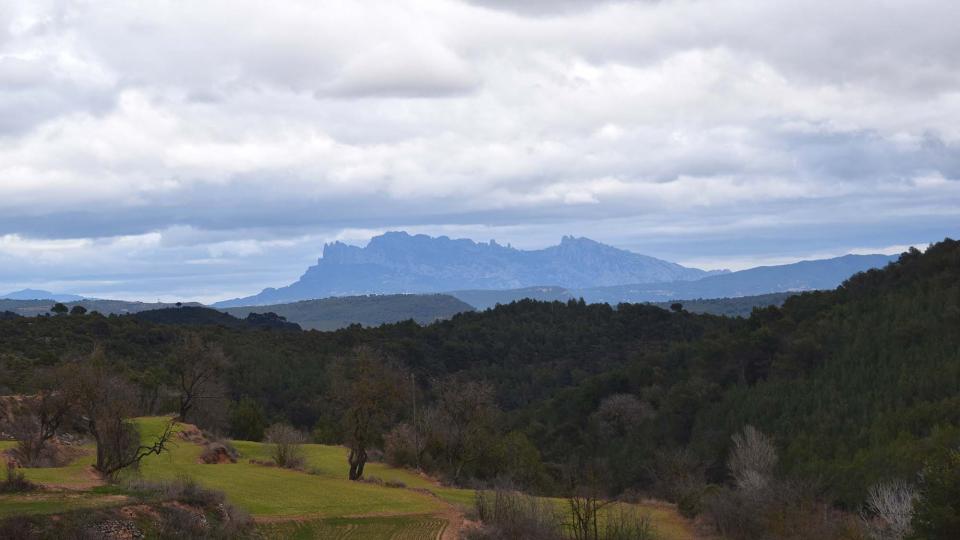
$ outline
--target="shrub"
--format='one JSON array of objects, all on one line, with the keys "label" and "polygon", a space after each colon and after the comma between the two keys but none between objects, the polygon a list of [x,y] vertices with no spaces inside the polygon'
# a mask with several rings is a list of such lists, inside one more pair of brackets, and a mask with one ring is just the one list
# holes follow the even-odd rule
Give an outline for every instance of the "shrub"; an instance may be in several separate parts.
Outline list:
[{"label": "shrub", "polygon": [[907,537],[911,532],[911,526],[917,494],[913,487],[901,481],[879,483],[869,490],[864,510],[861,515],[865,526],[871,537],[877,540],[901,540]]},{"label": "shrub", "polygon": [[650,516],[635,508],[623,504],[614,506],[602,515],[602,527],[599,533],[599,538],[603,540],[653,540],[656,536]]},{"label": "shrub", "polygon": [[16,466],[13,462],[6,463],[6,476],[4,481],[0,483],[0,493],[17,493],[33,491],[38,489],[38,486],[27,480],[24,475]]},{"label": "shrub", "polygon": [[418,459],[417,437],[413,427],[408,424],[403,423],[395,426],[384,436],[384,457],[386,462],[395,467],[416,467],[418,464]]},{"label": "shrub", "polygon": [[297,469],[303,468],[305,464],[305,457],[303,453],[302,445],[306,438],[304,434],[291,426],[284,424],[273,424],[266,430],[266,441],[271,444],[271,456],[278,467]]},{"label": "shrub", "polygon": [[492,491],[478,490],[476,494],[475,507],[478,518],[483,522],[483,528],[470,533],[473,538],[489,540],[511,539],[522,538],[532,540],[557,540],[563,538],[562,518],[557,509],[551,502],[508,489],[497,489]]}]

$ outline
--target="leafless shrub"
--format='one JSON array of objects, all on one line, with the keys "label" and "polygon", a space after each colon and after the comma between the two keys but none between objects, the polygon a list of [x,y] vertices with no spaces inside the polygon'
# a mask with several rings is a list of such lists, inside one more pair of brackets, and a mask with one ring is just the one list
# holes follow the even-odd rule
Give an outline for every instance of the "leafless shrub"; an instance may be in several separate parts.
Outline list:
[{"label": "leafless shrub", "polygon": [[703,511],[705,522],[724,538],[732,540],[770,540],[847,539],[860,538],[858,524],[820,499],[812,484],[798,481],[780,481],[770,478],[762,488],[745,490],[724,488],[709,492],[704,496]]},{"label": "leafless shrub", "polygon": [[752,426],[747,424],[741,432],[732,436],[733,446],[728,461],[728,468],[738,488],[742,490],[755,491],[759,490],[766,486],[772,477],[778,459],[775,446],[770,438]]},{"label": "leafless shrub", "polygon": [[6,463],[6,476],[4,481],[0,483],[0,493],[17,493],[33,491],[39,488],[38,486],[27,480],[22,472],[21,473],[13,462]]},{"label": "leafless shrub", "polygon": [[864,511],[860,514],[869,535],[876,540],[900,540],[907,537],[911,532],[911,525],[915,503],[918,497],[916,489],[907,483],[899,480],[894,481],[877,483],[869,491]]},{"label": "leafless shrub", "polygon": [[391,465],[397,467],[415,467],[418,462],[418,456],[423,450],[422,438],[418,437],[412,426],[404,422],[393,427],[384,437],[384,457],[386,462]]},{"label": "leafless shrub", "polygon": [[531,540],[558,540],[563,538],[562,519],[556,507],[550,502],[508,489],[496,489],[494,490],[480,490],[476,492],[475,506],[478,518],[483,522],[483,528],[471,533],[473,538],[490,540],[511,539],[521,538]]},{"label": "leafless shrub", "polygon": [[604,540],[653,540],[656,536],[652,521],[649,515],[631,506],[620,504],[607,510],[602,517],[602,526],[599,533],[598,538]]},{"label": "leafless shrub", "polygon": [[302,445],[306,439],[305,435],[291,426],[284,424],[275,424],[266,429],[266,441],[271,444],[271,455],[277,466],[286,468],[297,469],[303,468],[305,461]]}]

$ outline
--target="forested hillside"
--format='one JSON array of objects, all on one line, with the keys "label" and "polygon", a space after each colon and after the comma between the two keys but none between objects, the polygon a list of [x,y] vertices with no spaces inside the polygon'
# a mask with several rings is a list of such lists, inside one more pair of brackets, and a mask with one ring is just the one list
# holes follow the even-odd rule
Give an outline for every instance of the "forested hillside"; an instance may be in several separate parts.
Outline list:
[{"label": "forested hillside", "polygon": [[[345,436],[336,405],[343,381],[360,375],[349,370],[353,351],[364,345],[389,360],[390,371],[413,373],[421,408],[442,402],[450,385],[489,384],[495,406],[487,430],[500,449],[457,464],[457,475],[484,480],[507,474],[530,489],[553,493],[560,489],[571,459],[597,464],[595,475],[610,492],[656,489],[655,462],[669,449],[689,453],[693,470],[703,470],[704,481],[721,484],[728,480],[725,464],[731,435],[749,423],[771,435],[781,454],[779,474],[815,480],[830,501],[855,509],[875,480],[914,477],[929,457],[960,442],[960,243],[947,239],[922,253],[913,250],[885,268],[856,275],[835,291],[791,295],[782,306],[755,310],[748,319],[693,314],[646,305],[587,305],[581,301],[555,302],[520,301],[488,311],[463,313],[425,328],[410,322],[371,328],[352,327],[335,332],[248,330],[211,326],[188,329],[221,346],[229,362],[222,378],[234,413],[241,402],[254,405],[267,420],[285,420],[312,431],[319,442],[340,442]],[[161,396],[149,406],[161,409],[172,379],[168,361],[185,329],[124,317],[66,315],[47,318],[19,318],[0,321],[0,392],[30,392],[34,368],[90,354],[95,345],[148,395]],[[391,415],[393,422],[412,422],[410,397],[401,397]],[[236,413],[211,419],[227,431],[239,429]],[[503,448],[525,448],[523,463],[518,462]]]}]

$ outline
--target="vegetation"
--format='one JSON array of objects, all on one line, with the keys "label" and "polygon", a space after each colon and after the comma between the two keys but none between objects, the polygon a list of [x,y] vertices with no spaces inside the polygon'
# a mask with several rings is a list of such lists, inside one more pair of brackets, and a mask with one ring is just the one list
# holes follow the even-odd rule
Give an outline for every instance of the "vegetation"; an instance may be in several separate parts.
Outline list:
[{"label": "vegetation", "polygon": [[[960,446],[960,361],[960,243],[948,239],[921,253],[913,249],[885,268],[855,275],[836,290],[793,295],[780,306],[755,309],[749,318],[729,318],[650,306],[521,301],[483,312],[468,312],[425,327],[409,321],[373,328],[351,327],[328,333],[206,325],[158,324],[132,317],[68,316],[0,321],[0,381],[13,393],[44,395],[41,369],[64,365],[77,370],[76,381],[92,377],[116,391],[83,394],[85,430],[97,443],[97,464],[109,475],[111,455],[137,456],[154,441],[162,454],[137,458],[144,475],[171,479],[160,463],[167,459],[256,514],[315,513],[320,491],[332,493],[309,474],[247,463],[211,467],[178,460],[158,427],[134,437],[131,415],[158,410],[178,410],[184,398],[181,367],[184,339],[224,353],[216,377],[224,402],[222,415],[197,415],[201,427],[257,435],[261,426],[278,421],[309,433],[317,441],[347,445],[340,455],[342,516],[371,512],[388,499],[408,513],[434,511],[430,498],[399,489],[411,498],[402,504],[381,494],[377,485],[346,481],[373,473],[375,449],[384,449],[393,464],[418,466],[462,487],[507,480],[530,493],[566,498],[585,495],[598,504],[638,490],[675,501],[688,515],[701,514],[732,538],[788,538],[790,531],[811,530],[829,539],[882,519],[879,507],[866,508],[880,494],[874,486],[914,481],[923,471],[911,517],[912,534],[946,538],[955,535],[956,493],[951,480],[959,466],[950,457]],[[112,419],[106,438],[98,418]],[[584,516],[596,515],[588,499]]]},{"label": "vegetation", "polygon": [[395,295],[370,295],[327,298],[272,305],[225,308],[222,310],[237,317],[248,317],[252,314],[265,313],[275,313],[307,329],[331,331],[347,327],[353,324],[365,326],[377,326],[382,324],[410,320],[423,324],[428,324],[438,320],[447,319],[458,313],[473,310],[472,306],[449,295],[437,294],[399,294]]}]

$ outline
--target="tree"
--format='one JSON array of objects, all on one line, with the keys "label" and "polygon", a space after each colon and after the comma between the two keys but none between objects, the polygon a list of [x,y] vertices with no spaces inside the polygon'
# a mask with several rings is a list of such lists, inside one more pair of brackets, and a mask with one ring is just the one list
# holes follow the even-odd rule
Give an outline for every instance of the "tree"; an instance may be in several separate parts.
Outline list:
[{"label": "tree", "polygon": [[218,379],[227,363],[226,357],[219,344],[204,342],[199,335],[191,333],[183,336],[179,345],[170,358],[168,364],[174,377],[179,396],[178,421],[187,422],[190,413],[200,401],[210,399],[224,399],[222,389],[218,383]]},{"label": "tree", "polygon": [[459,480],[465,466],[487,455],[498,441],[496,422],[499,412],[494,399],[492,386],[488,383],[476,381],[463,381],[452,377],[434,382],[434,391],[436,398],[436,405],[428,412],[426,423],[431,438],[440,448],[447,461],[449,470],[455,482]]},{"label": "tree", "polygon": [[266,420],[261,405],[249,397],[245,397],[231,407],[230,416],[230,429],[233,437],[240,440],[258,441],[263,439],[266,425]]},{"label": "tree", "polygon": [[747,491],[755,491],[764,487],[771,481],[778,459],[776,449],[771,439],[751,425],[747,425],[741,432],[732,436],[733,446],[728,461],[728,468],[738,488]]},{"label": "tree", "polygon": [[85,315],[87,313],[87,309],[83,306],[78,304],[73,306],[70,311],[71,316],[72,315],[79,316]]},{"label": "tree", "polygon": [[65,304],[61,303],[56,303],[51,309],[50,311],[57,315],[63,315],[69,312],[69,308]]},{"label": "tree", "polygon": [[614,394],[604,398],[596,411],[592,415],[592,419],[603,436],[607,438],[614,437],[623,437],[640,426],[646,420],[653,416],[652,408],[631,394]]},{"label": "tree", "polygon": [[[12,430],[17,442],[14,455],[22,466],[31,467],[42,466],[41,460],[47,452],[49,443],[70,420],[76,403],[76,396],[69,386],[64,389],[60,383],[66,376],[62,368],[37,372],[38,392],[34,395],[26,397],[20,410],[16,412]],[[53,461],[47,465],[59,465]]]},{"label": "tree", "polygon": [[896,481],[879,483],[870,488],[864,510],[861,515],[865,525],[872,538],[879,540],[904,540],[911,532],[911,526],[917,495],[916,488],[900,480]]},{"label": "tree", "polygon": [[101,349],[97,349],[88,361],[71,365],[68,369],[69,381],[77,397],[77,402],[87,430],[96,442],[96,456],[95,469],[107,478],[112,479],[122,470],[132,467],[136,468],[145,457],[162,453],[173,434],[173,421],[168,422],[152,444],[143,445],[137,426],[128,420],[134,415],[135,394],[131,384],[113,372],[107,365]]},{"label": "tree", "polygon": [[940,453],[929,461],[922,472],[918,499],[913,519],[914,538],[928,540],[943,540],[960,538],[960,450],[951,449]]},{"label": "tree", "polygon": [[403,383],[406,378],[402,369],[370,347],[359,347],[349,356],[338,359],[331,368],[335,399],[339,405],[348,448],[349,476],[351,480],[361,480],[368,457],[367,450],[382,439],[383,434],[398,414],[402,400]]}]

